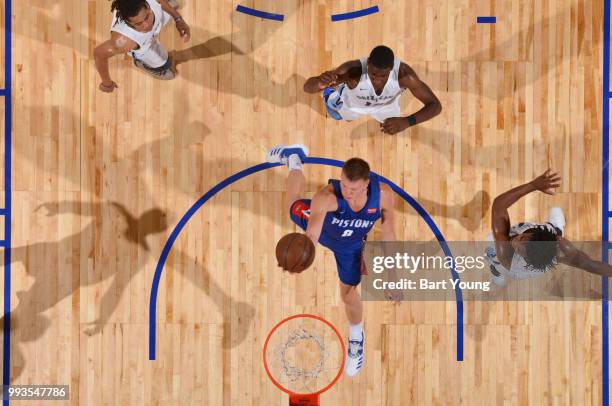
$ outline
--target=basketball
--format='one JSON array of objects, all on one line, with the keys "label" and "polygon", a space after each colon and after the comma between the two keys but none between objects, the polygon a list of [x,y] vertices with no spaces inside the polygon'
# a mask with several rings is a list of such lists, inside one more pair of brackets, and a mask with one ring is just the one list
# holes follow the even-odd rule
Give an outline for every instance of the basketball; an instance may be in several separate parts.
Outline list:
[{"label": "basketball", "polygon": [[309,237],[302,233],[291,233],[282,237],[277,244],[276,249],[276,256],[279,266],[292,273],[299,273],[305,270],[313,263],[315,256],[315,246]]}]

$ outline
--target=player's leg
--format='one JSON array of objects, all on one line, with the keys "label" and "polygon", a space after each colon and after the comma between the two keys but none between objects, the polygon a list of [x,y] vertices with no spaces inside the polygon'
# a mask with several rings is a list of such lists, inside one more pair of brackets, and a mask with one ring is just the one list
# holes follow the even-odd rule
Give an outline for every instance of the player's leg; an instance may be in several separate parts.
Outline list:
[{"label": "player's leg", "polygon": [[345,312],[348,320],[351,325],[358,325],[362,324],[363,320],[363,307],[361,297],[357,290],[357,286],[350,285],[340,282],[340,292],[341,298],[345,306]]},{"label": "player's leg", "polygon": [[303,163],[308,153],[308,148],[300,144],[292,145],[280,145],[273,148],[269,151],[266,158],[268,163],[282,163],[287,165],[289,169],[289,173],[287,177],[286,184],[287,192],[284,206],[286,210],[290,210],[293,203],[301,199],[306,186],[306,180],[303,171]]},{"label": "player's leg", "polygon": [[345,307],[346,316],[349,322],[349,332],[346,364],[345,373],[349,376],[354,376],[362,369],[364,361],[364,350],[365,336],[363,328],[363,306],[361,297],[357,290],[357,286],[348,285],[340,281],[340,294]]},{"label": "player's leg", "polygon": [[173,69],[172,60],[169,55],[165,63],[161,66],[156,68],[152,68],[143,61],[134,57],[133,62],[136,67],[144,71],[157,79],[164,80],[170,80],[176,78],[176,73]]},{"label": "player's leg", "polygon": [[286,184],[286,194],[285,203],[284,207],[289,210],[295,202],[301,199],[306,186],[306,179],[303,173],[302,169],[290,169],[287,177]]},{"label": "player's leg", "polygon": [[358,284],[360,283],[362,271],[361,272],[362,255],[361,250],[346,252],[334,252],[340,281],[340,295],[345,307],[345,311],[349,324],[349,334],[345,372],[349,376],[354,376],[362,369],[364,361],[364,350],[365,334],[363,328],[363,308],[362,299],[357,289]]}]

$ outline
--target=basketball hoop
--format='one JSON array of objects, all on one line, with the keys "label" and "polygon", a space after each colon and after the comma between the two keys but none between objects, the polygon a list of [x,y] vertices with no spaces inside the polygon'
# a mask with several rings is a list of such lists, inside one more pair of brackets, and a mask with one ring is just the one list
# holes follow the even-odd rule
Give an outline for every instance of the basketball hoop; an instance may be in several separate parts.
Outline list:
[{"label": "basketball hoop", "polygon": [[319,316],[308,314],[298,314],[284,319],[274,326],[268,335],[263,348],[263,361],[266,372],[273,383],[281,390],[289,394],[289,406],[319,406],[319,396],[337,383],[344,369],[346,354],[345,345],[337,329],[325,319]]}]

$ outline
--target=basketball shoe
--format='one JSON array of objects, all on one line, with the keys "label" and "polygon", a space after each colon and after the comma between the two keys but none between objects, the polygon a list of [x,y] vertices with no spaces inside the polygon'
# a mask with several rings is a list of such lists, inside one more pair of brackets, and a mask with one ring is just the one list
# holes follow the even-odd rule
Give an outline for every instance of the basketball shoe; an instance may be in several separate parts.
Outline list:
[{"label": "basketball shoe", "polygon": [[267,162],[272,163],[276,163],[289,164],[289,157],[296,154],[303,163],[309,152],[308,147],[301,144],[294,144],[292,145],[280,145],[276,146],[269,150],[266,156]]},{"label": "basketball shoe", "polygon": [[345,372],[347,376],[352,377],[356,375],[361,369],[363,365],[364,359],[364,344],[365,336],[362,331],[361,340],[353,340],[349,338],[349,342],[346,361]]}]

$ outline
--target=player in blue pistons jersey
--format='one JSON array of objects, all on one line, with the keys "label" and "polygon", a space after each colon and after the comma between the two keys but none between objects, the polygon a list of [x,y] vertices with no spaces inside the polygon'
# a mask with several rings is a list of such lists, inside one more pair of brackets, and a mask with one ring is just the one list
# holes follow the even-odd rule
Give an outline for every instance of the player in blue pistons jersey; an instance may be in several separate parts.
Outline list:
[{"label": "player in blue pistons jersey", "polygon": [[[371,173],[367,162],[359,158],[352,158],[345,162],[339,180],[330,180],[328,185],[315,194],[312,200],[301,198],[307,182],[303,172],[303,162],[308,153],[307,146],[297,145],[283,145],[272,148],[267,155],[267,161],[273,163],[283,163],[288,166],[286,211],[288,210],[292,221],[297,224],[314,243],[319,243],[332,251],[335,257],[340,284],[340,291],[350,326],[348,352],[345,373],[350,376],[356,375],[363,366],[364,354],[363,309],[361,297],[357,289],[366,266],[362,259],[362,252],[367,234],[378,219],[382,219],[382,241],[395,241],[393,199],[392,191],[389,186],[380,182],[377,176]],[[399,292],[389,292],[387,297],[397,302],[401,299]]]},{"label": "player in blue pistons jersey", "polygon": [[[340,180],[329,179],[328,192],[332,191],[336,201],[337,209],[326,213],[318,242],[335,252],[361,250],[367,234],[381,216],[380,203],[380,184],[378,178],[370,173],[366,204],[361,210],[354,211],[343,196]],[[295,222],[305,230],[308,223],[303,223],[304,216],[300,216],[301,213],[292,211],[291,215]],[[306,199],[301,199],[294,202],[294,207],[312,203]],[[356,160],[349,162],[349,166],[360,162]],[[360,274],[354,277],[360,279]]]}]

